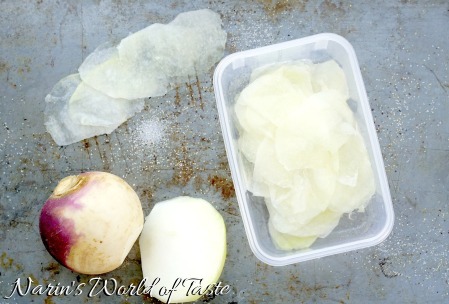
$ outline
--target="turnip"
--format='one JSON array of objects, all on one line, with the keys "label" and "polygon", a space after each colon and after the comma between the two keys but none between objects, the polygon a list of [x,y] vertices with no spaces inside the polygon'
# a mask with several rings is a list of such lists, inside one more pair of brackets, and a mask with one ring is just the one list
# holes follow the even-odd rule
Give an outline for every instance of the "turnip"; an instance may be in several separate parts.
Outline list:
[{"label": "turnip", "polygon": [[69,176],[61,180],[42,208],[39,225],[42,240],[49,253],[60,263],[66,267],[76,272],[86,274],[102,274],[113,270],[121,265],[141,232],[143,225],[143,212],[139,198],[133,189],[122,179],[112,174],[103,172],[89,172],[74,176]]},{"label": "turnip", "polygon": [[[148,284],[159,278],[158,286],[164,286],[168,290],[157,289],[150,295],[166,303],[175,303],[195,301],[218,281],[224,266],[226,255],[226,231],[223,219],[219,212],[209,203],[202,199],[188,197],[184,196],[157,203],[146,218],[145,224],[139,240],[141,254],[143,274]],[[201,283],[193,280],[194,279],[201,279]],[[177,289],[170,293],[170,288]]]}]

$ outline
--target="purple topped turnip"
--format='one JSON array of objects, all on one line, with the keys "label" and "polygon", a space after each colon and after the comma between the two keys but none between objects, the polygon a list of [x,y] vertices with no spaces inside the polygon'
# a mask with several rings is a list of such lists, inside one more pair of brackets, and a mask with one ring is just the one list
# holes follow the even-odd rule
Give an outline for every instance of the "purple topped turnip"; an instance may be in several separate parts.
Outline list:
[{"label": "purple topped turnip", "polygon": [[40,217],[39,227],[42,240],[49,253],[60,263],[66,267],[76,272],[86,274],[101,274],[114,270],[122,264],[142,230],[144,218],[141,204],[139,198],[133,189],[121,178],[112,174],[103,172],[88,172],[75,176],[69,176],[61,180],[43,207]]}]

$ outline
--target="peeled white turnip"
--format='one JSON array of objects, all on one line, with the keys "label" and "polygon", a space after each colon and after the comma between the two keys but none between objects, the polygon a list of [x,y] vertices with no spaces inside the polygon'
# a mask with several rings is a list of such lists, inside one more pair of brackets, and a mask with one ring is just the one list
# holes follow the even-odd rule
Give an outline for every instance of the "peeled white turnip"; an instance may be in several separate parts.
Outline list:
[{"label": "peeled white turnip", "polygon": [[[194,301],[202,296],[194,291],[190,287],[193,281],[188,280],[194,278],[201,279],[201,294],[207,291],[209,285],[217,283],[225,263],[226,253],[226,229],[222,216],[211,204],[202,199],[188,197],[184,196],[157,203],[146,218],[145,224],[139,240],[141,255],[143,275],[148,284],[159,278],[158,285],[172,288],[176,282],[180,283],[171,294],[165,294],[155,291],[150,295],[166,303],[177,303]],[[183,284],[178,280],[187,280]]]},{"label": "peeled white turnip", "polygon": [[40,215],[39,227],[42,240],[49,253],[60,263],[71,270],[85,274],[100,274],[114,270],[122,264],[138,237],[143,227],[143,212],[139,198],[133,189],[121,178],[112,174],[103,172],[88,172],[75,176],[69,176],[61,180],[49,198],[44,205]]}]

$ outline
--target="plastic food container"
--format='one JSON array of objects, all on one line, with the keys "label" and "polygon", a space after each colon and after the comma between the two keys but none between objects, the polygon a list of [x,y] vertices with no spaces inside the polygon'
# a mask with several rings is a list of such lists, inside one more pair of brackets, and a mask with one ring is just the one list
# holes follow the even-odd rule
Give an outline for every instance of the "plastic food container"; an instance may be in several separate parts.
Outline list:
[{"label": "plastic food container", "polygon": [[[324,33],[291,41],[232,54],[224,58],[217,67],[214,74],[214,88],[223,136],[230,168],[243,221],[250,247],[257,258],[270,265],[281,266],[368,247],[378,244],[387,238],[393,227],[394,215],[389,188],[382,157],[364,85],[354,50],[347,40],[336,34]],[[238,131],[236,127],[237,123],[233,107],[236,96],[248,83],[252,71],[260,66],[305,59],[315,62],[321,62],[331,59],[336,60],[345,72],[349,88],[351,109],[353,110],[368,151],[376,182],[376,192],[364,212],[355,212],[343,215],[337,227],[326,238],[320,238],[307,249],[292,251],[285,251],[277,249],[271,240],[268,230],[268,221],[269,215],[262,197],[253,196],[248,190],[246,175],[249,165],[237,149]]]}]

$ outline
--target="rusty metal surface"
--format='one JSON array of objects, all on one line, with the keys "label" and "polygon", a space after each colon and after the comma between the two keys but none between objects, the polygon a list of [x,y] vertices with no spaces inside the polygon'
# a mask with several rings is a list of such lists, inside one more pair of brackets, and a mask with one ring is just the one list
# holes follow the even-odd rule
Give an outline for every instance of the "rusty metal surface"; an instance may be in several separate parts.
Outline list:
[{"label": "rusty metal surface", "polygon": [[[78,296],[16,295],[9,300],[2,297],[9,295],[16,279],[32,278],[35,286],[53,284],[67,285],[87,282],[92,277],[74,273],[56,263],[45,250],[38,233],[38,216],[42,205],[58,181],[65,176],[89,170],[104,170],[124,177],[139,193],[146,215],[155,202],[182,194],[201,197],[213,202],[225,219],[228,231],[228,256],[221,281],[231,286],[230,294],[204,300],[213,303],[422,303],[426,302],[443,303],[448,299],[449,201],[449,35],[449,3],[445,1],[350,1],[323,0],[313,1],[156,1],[64,1],[48,0],[24,1],[2,0],[0,6],[0,217],[0,303],[128,303],[157,302],[149,298],[99,295],[88,298],[87,291]],[[213,71],[180,84],[165,96],[148,100],[146,109],[108,136],[100,136],[64,147],[57,147],[43,126],[44,97],[59,79],[75,71],[87,54],[105,41],[121,38],[154,22],[170,22],[179,12],[208,7],[221,14],[228,37],[226,54],[322,32],[334,32],[347,38],[356,50],[370,101],[384,157],[394,203],[396,222],[392,235],[380,246],[279,268],[267,266],[257,260],[249,249],[234,193],[221,136],[211,79]],[[141,281],[139,249],[135,245],[122,267],[101,277],[114,278],[124,285]],[[139,135],[143,124],[157,121],[160,137],[147,141]]]}]

